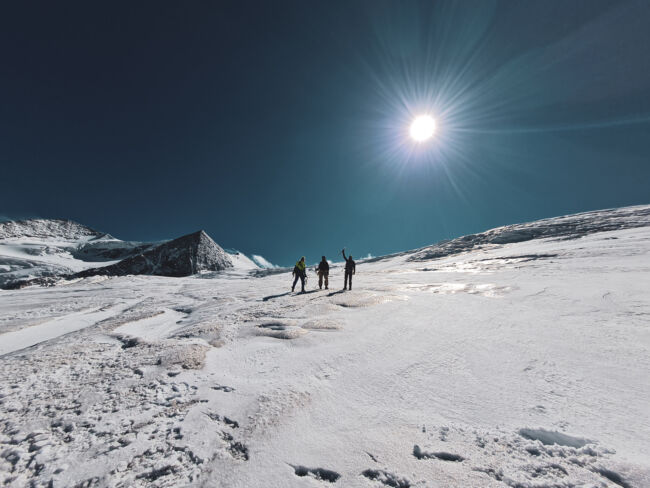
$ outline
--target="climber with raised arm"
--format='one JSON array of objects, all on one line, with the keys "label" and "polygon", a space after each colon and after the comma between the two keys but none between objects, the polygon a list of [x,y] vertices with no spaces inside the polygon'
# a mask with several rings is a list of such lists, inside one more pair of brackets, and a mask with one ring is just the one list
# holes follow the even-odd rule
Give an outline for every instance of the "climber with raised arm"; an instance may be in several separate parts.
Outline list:
[{"label": "climber with raised arm", "polygon": [[349,280],[349,289],[352,290],[352,275],[356,273],[356,264],[352,257],[353,256],[346,257],[345,253],[345,249],[343,249],[342,252],[343,257],[346,263],[345,267],[344,290],[347,289],[348,283]]}]

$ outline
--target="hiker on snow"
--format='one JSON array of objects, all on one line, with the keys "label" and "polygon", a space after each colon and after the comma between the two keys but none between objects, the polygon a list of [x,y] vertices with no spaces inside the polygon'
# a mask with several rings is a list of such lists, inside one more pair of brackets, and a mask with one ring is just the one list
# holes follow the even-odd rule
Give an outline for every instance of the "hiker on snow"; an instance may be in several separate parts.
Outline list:
[{"label": "hiker on snow", "polygon": [[319,279],[319,288],[322,289],[323,279],[325,284],[325,289],[329,289],[328,288],[329,263],[327,261],[325,256],[322,256],[322,259],[317,268],[317,272]]},{"label": "hiker on snow", "polygon": [[343,257],[346,262],[345,268],[344,291],[347,287],[348,281],[349,279],[349,289],[352,290],[352,276],[356,271],[356,265],[352,257],[353,256],[345,257],[345,249],[343,249],[342,252]]},{"label": "hiker on snow", "polygon": [[295,277],[292,287],[292,293],[294,290],[296,285],[299,278],[300,278],[302,286],[301,292],[304,293],[305,291],[306,268],[305,261],[305,257],[303,256],[296,264],[293,271],[293,274]]}]

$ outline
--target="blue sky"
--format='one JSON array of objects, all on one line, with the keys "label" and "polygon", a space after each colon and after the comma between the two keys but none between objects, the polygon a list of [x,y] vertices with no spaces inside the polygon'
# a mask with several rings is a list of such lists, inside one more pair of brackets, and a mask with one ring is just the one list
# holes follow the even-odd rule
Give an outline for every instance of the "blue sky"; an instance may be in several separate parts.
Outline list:
[{"label": "blue sky", "polygon": [[[210,2],[12,3],[0,8],[0,164],[2,168],[1,214],[12,217],[69,218],[127,240],[158,240],[204,229],[222,246],[262,255],[276,264],[289,265],[303,254],[311,261],[338,254],[344,245],[355,257],[404,250],[505,224],[599,208],[650,202],[650,3],[640,1],[578,0],[534,2],[381,2]],[[415,115],[430,113],[439,123],[434,138],[418,146],[408,136],[408,128]]]}]

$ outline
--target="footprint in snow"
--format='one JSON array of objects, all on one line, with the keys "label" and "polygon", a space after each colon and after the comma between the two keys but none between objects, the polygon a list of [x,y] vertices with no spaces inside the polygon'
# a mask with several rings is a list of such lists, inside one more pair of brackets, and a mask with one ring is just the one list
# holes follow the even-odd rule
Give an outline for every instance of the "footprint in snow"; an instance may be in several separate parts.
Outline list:
[{"label": "footprint in snow", "polygon": [[430,452],[422,451],[418,445],[415,445],[413,449],[413,454],[416,458],[420,460],[429,459],[437,459],[445,461],[456,462],[462,462],[465,458],[457,454],[441,451],[443,452]]},{"label": "footprint in snow", "polygon": [[411,486],[410,482],[408,479],[400,477],[392,473],[383,470],[375,469],[367,469],[361,473],[364,477],[371,480],[380,482],[384,485],[394,488],[410,488]]},{"label": "footprint in snow", "polygon": [[308,468],[304,466],[300,465],[290,465],[294,470],[295,475],[301,477],[305,477],[307,476],[312,477],[318,480],[334,483],[342,476],[335,471],[323,468]]},{"label": "footprint in snow", "polygon": [[258,336],[260,335],[288,340],[295,339],[308,332],[304,329],[295,325],[279,321],[274,321],[261,324],[256,327]]}]

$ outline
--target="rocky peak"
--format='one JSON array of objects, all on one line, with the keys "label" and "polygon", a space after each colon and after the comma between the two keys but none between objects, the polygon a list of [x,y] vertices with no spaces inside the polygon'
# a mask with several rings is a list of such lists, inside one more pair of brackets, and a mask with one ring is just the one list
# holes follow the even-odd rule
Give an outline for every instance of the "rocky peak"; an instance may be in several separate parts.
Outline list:
[{"label": "rocky peak", "polygon": [[151,248],[140,254],[125,259],[111,266],[89,269],[77,274],[77,276],[106,275],[112,275],[117,276],[131,274],[145,274],[167,276],[187,276],[204,271],[218,271],[233,267],[232,263],[226,252],[202,230],[186,235]]}]

